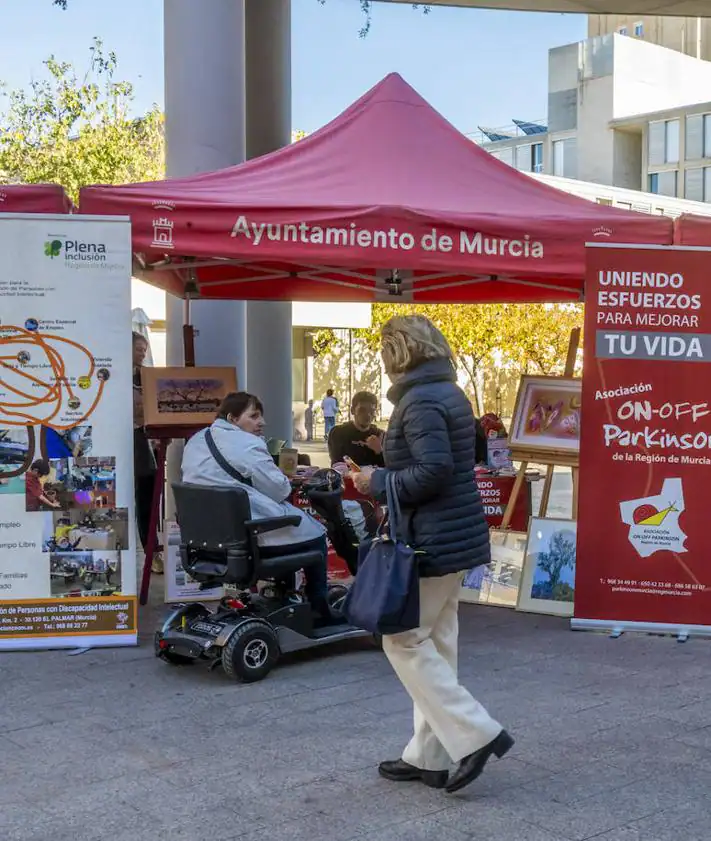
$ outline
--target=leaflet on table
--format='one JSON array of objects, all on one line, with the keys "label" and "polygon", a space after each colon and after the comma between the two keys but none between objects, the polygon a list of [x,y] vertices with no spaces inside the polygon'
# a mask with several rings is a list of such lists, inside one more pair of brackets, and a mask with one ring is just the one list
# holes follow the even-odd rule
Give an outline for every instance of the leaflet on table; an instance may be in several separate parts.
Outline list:
[{"label": "leaflet on table", "polygon": [[588,248],[579,510],[575,618],[659,623],[674,626],[711,625],[711,568],[708,563],[708,508],[704,491],[711,463],[711,298],[708,283],[708,253],[678,249]]},{"label": "leaflet on table", "polygon": [[130,300],[130,226],[127,220],[84,218],[80,216],[0,216],[0,648],[128,644],[136,643],[136,584],[133,503],[132,370]]}]

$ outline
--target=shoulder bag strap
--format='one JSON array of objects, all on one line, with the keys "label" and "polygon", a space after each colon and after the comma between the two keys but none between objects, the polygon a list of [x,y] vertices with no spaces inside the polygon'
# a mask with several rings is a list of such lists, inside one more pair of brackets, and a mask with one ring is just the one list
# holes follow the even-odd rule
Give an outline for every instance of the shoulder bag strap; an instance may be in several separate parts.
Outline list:
[{"label": "shoulder bag strap", "polygon": [[388,508],[388,518],[389,536],[392,541],[397,541],[399,538],[398,532],[402,525],[402,516],[401,509],[395,486],[395,479],[393,471],[388,471],[386,475],[386,500]]},{"label": "shoulder bag strap", "polygon": [[234,479],[245,485],[252,486],[252,481],[243,475],[232,465],[231,465],[219,450],[216,445],[210,429],[208,428],[205,433],[205,440],[211,454],[221,468],[230,476]]}]

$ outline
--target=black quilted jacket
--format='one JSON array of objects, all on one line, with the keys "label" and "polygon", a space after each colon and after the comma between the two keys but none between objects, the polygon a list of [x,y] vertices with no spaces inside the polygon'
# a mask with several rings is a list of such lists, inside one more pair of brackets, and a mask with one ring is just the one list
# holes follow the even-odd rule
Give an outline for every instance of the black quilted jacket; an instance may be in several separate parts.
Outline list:
[{"label": "black quilted jacket", "polygon": [[373,474],[371,488],[377,498],[385,502],[385,478],[388,471],[393,472],[406,530],[405,536],[412,547],[422,552],[419,572],[425,577],[436,577],[469,569],[490,562],[489,530],[475,481],[475,422],[470,402],[456,383],[454,372],[448,360],[432,360],[407,373],[388,391],[388,398],[395,406],[384,441],[385,470],[378,470]]}]

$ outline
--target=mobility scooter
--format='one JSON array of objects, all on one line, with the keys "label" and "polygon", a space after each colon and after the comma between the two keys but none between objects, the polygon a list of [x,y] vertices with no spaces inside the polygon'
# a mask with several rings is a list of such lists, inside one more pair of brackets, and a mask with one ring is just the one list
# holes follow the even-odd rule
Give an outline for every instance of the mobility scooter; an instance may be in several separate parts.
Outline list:
[{"label": "mobility scooter", "polygon": [[[234,594],[224,597],[214,612],[201,603],[178,606],[167,618],[155,636],[155,650],[158,657],[174,665],[206,660],[213,669],[220,665],[229,677],[246,683],[262,680],[275,665],[280,655],[344,640],[372,636],[367,632],[346,624],[321,627],[314,620],[311,606],[302,594],[277,583],[293,577],[304,567],[320,559],[320,552],[290,552],[286,545],[282,556],[265,558],[260,554],[259,535],[298,523],[298,516],[252,520],[247,492],[237,487],[216,488],[177,483],[173,487],[181,535],[180,554],[183,569],[205,589],[225,585]],[[300,489],[326,526],[331,543],[354,575],[357,568],[357,537],[342,507],[342,477],[335,470],[321,470],[303,482]],[[337,614],[348,588],[338,584],[329,589],[329,604]]]}]

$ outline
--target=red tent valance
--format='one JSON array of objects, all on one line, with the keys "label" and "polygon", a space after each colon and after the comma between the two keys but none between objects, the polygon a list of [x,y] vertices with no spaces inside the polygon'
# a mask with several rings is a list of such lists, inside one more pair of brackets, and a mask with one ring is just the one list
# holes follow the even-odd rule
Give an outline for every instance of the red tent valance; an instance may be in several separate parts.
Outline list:
[{"label": "red tent valance", "polygon": [[455,129],[397,74],[391,74],[325,127],[296,144],[233,168],[186,178],[122,186],[88,187],[81,192],[80,213],[131,216],[134,248],[145,267],[142,277],[170,291],[207,298],[368,301],[397,299],[424,302],[549,301],[578,300],[582,293],[586,241],[672,244],[673,221],[595,204],[544,185],[500,162]]},{"label": "red tent valance", "polygon": [[69,213],[72,208],[72,203],[61,186],[53,184],[9,185],[0,185],[0,212],[23,213],[41,213],[52,214]]}]

